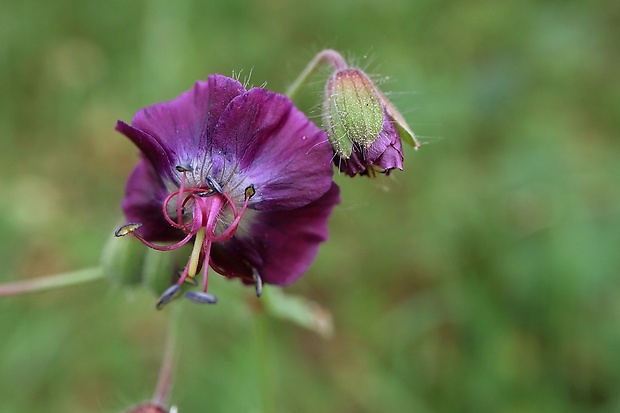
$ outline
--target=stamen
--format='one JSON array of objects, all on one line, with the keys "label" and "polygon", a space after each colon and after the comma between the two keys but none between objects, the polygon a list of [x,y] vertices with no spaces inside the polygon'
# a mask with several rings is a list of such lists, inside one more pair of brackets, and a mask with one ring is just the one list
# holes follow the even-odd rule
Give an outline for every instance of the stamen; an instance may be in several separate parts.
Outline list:
[{"label": "stamen", "polygon": [[213,242],[218,242],[225,241],[229,239],[233,236],[237,229],[238,224],[246,210],[250,199],[255,193],[255,189],[253,185],[249,185],[245,190],[245,200],[240,212],[238,211],[234,203],[228,194],[222,194],[227,201],[230,205],[233,211],[234,219],[228,227],[220,234],[212,239]]},{"label": "stamen", "polygon": [[253,184],[252,184],[246,188],[245,189],[244,194],[245,192],[245,199],[247,200],[254,196],[256,192]]},{"label": "stamen", "polygon": [[[177,223],[182,229],[183,225],[183,221],[182,212],[184,191],[186,176],[186,172],[188,172],[184,170],[183,173],[178,194],[177,197],[177,204],[176,208],[177,218]],[[182,166],[177,166],[177,171],[180,167]]]},{"label": "stamen", "polygon": [[200,304],[215,304],[217,303],[217,299],[214,295],[203,292],[196,292],[190,291],[185,294],[185,297],[192,301],[193,301]]},{"label": "stamen", "polygon": [[132,233],[141,227],[143,225],[140,223],[129,223],[124,225],[117,229],[114,233],[115,237],[122,237]]},{"label": "stamen", "polygon": [[[203,292],[206,293],[207,291],[208,283],[209,263],[204,264],[203,273]],[[212,243],[209,239],[204,243],[203,248],[203,252],[205,257],[210,257],[210,254]]]},{"label": "stamen", "polygon": [[223,194],[223,192],[222,188],[218,182],[216,181],[211,177],[207,177],[206,180],[207,184],[211,190],[212,190],[218,193],[219,194]]},{"label": "stamen", "polygon": [[[185,233],[185,237],[174,244],[168,245],[159,245],[147,240],[135,231],[141,227],[141,223],[130,223],[122,226],[114,233],[117,237],[132,234],[148,247],[161,251],[167,251],[176,249],[193,240],[193,247],[187,262],[176,283],[168,288],[160,297],[155,308],[160,309],[178,296],[184,283],[197,285],[196,274],[199,269],[203,269],[202,292],[189,292],[185,294],[189,300],[203,304],[213,304],[217,302],[217,298],[207,292],[208,278],[210,268],[213,264],[210,258],[211,247],[214,242],[226,241],[233,237],[238,228],[239,222],[247,209],[251,198],[257,193],[254,185],[247,186],[244,191],[244,201],[241,206],[238,201],[234,201],[229,194],[224,192],[220,183],[210,176],[205,179],[206,183],[203,187],[186,187],[187,181],[187,172],[193,171],[191,167],[186,165],[178,165],[174,168],[182,175],[178,190],[169,194],[164,201],[162,207],[162,212],[167,222],[173,227]],[[225,208],[229,208],[228,212],[232,217],[232,221],[216,235],[222,212]],[[252,275],[257,296],[261,297],[263,289],[263,281],[258,271],[254,269]],[[174,197],[176,204],[171,204]],[[177,213],[173,217],[172,211]],[[243,280],[248,281],[247,276]]]},{"label": "stamen", "polygon": [[263,287],[263,282],[261,277],[257,270],[254,268],[252,268],[252,275],[254,279],[255,283],[256,296],[261,298]]},{"label": "stamen", "polygon": [[158,245],[148,241],[138,234],[134,232],[133,235],[148,247],[160,251],[168,251],[173,250],[179,248],[184,245],[194,236],[190,233],[182,240],[174,244],[168,245]]},{"label": "stamen", "polygon": [[171,301],[178,296],[181,287],[179,284],[175,284],[171,286],[160,296],[160,298],[158,302],[157,301],[156,307],[158,310],[160,309]]},{"label": "stamen", "polygon": [[193,171],[193,168],[190,166],[186,164],[180,164],[174,167],[179,173],[189,172]]}]

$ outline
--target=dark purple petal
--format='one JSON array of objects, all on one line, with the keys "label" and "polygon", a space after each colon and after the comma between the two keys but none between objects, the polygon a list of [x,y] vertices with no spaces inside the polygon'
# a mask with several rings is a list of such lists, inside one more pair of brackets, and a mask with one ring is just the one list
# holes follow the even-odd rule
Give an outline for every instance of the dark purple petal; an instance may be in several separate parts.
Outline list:
[{"label": "dark purple petal", "polygon": [[162,145],[159,139],[129,125],[121,121],[117,121],[116,130],[122,133],[126,136],[133,142],[156,169],[164,176],[170,179],[175,179],[173,172],[173,166],[175,155],[167,146]]},{"label": "dark purple petal", "polygon": [[395,168],[403,170],[403,157],[401,140],[396,126],[390,117],[385,112],[385,117],[382,132],[368,149],[358,148],[360,147],[354,144],[354,149],[349,159],[344,159],[336,158],[335,163],[341,171],[351,176],[358,174],[365,174],[369,166],[373,166],[379,169],[388,172]]},{"label": "dark purple petal", "polygon": [[331,164],[332,152],[325,133],[307,119],[286,96],[256,88],[232,100],[215,128],[213,145],[219,152],[213,152],[213,173],[220,182],[231,182],[243,189],[252,183],[257,191],[251,202],[250,207],[257,210],[292,209],[305,205],[317,199],[330,188],[333,175]]},{"label": "dark purple petal", "polygon": [[306,272],[317,253],[320,243],[328,238],[327,222],[333,208],[339,201],[339,187],[333,182],[328,192],[314,202],[293,210],[266,212],[257,212],[253,217],[247,229],[242,235],[240,230],[231,240],[213,245],[211,252],[212,263],[215,270],[225,275],[243,277],[247,280],[252,280],[252,267],[256,269],[265,283],[280,285],[287,285],[295,281]]},{"label": "dark purple petal", "polygon": [[162,212],[163,202],[169,193],[161,179],[150,162],[143,159],[138,164],[130,176],[127,183],[125,197],[122,203],[122,208],[128,222],[142,223],[142,227],[136,231],[149,241],[173,241],[182,239],[184,234],[170,225],[165,219]]},{"label": "dark purple petal", "polygon": [[212,144],[213,133],[216,123],[232,99],[246,91],[237,80],[219,75],[210,75],[207,81],[196,82],[193,88],[171,101],[152,105],[137,112],[132,121],[132,126],[119,122],[117,129],[129,137],[155,166],[160,174],[169,176],[176,182],[179,178],[172,168],[178,165],[188,165],[192,168],[202,169],[214,148]]}]

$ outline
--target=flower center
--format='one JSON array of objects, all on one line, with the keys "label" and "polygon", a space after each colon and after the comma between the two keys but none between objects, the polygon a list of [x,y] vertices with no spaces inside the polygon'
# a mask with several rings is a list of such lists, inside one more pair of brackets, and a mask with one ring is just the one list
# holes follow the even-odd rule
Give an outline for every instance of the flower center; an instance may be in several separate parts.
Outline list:
[{"label": "flower center", "polygon": [[[177,166],[177,170],[183,173],[179,189],[168,195],[163,204],[162,211],[164,217],[169,224],[185,233],[185,237],[177,243],[169,245],[156,245],[135,232],[141,224],[127,224],[117,230],[115,236],[123,236],[130,233],[150,248],[161,251],[170,251],[181,247],[193,239],[194,243],[189,259],[177,283],[167,289],[162,295],[157,305],[158,310],[178,295],[182,284],[186,282],[195,284],[194,278],[201,267],[203,272],[202,292],[187,292],[186,297],[198,303],[216,303],[217,299],[207,292],[211,245],[215,242],[226,241],[233,237],[240,221],[247,208],[250,198],[256,193],[252,184],[245,189],[245,199],[241,208],[237,207],[232,199],[212,177],[206,179],[207,188],[191,187],[186,187],[186,173],[190,170],[182,166]],[[256,276],[257,292],[260,279]]]}]

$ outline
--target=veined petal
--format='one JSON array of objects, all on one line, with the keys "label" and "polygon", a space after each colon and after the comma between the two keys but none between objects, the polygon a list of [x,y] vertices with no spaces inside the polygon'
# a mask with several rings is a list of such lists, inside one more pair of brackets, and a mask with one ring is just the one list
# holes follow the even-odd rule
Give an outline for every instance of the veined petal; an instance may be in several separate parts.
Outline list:
[{"label": "veined petal", "polygon": [[168,147],[162,144],[158,138],[127,124],[119,120],[116,125],[116,130],[122,133],[130,139],[140,150],[152,165],[163,175],[171,179],[175,179],[173,172],[173,166],[175,155]]},{"label": "veined petal", "polygon": [[304,274],[317,254],[320,243],[328,238],[327,222],[333,208],[340,201],[338,185],[332,183],[329,190],[320,198],[300,208],[283,211],[264,211],[255,213],[247,230],[242,235],[239,231],[231,240],[213,245],[211,258],[215,270],[225,275],[243,277],[251,279],[253,267],[257,270],[264,282],[277,285],[289,285]]},{"label": "veined petal", "polygon": [[[203,168],[206,155],[211,153],[213,149],[212,141],[214,128],[219,118],[233,98],[245,92],[244,88],[237,80],[220,75],[211,75],[206,82],[202,81],[196,82],[193,88],[183,93],[172,101],[156,104],[145,108],[137,112],[132,121],[133,127],[153,137],[168,151],[174,154],[173,167],[179,164],[188,165],[194,168]],[[202,164],[196,165],[199,160]]]},{"label": "veined petal", "polygon": [[213,152],[213,173],[218,180],[229,186],[243,189],[253,183],[256,193],[250,204],[250,208],[258,210],[291,209],[305,205],[317,199],[330,188],[333,175],[331,164],[332,152],[325,133],[305,117],[286,96],[262,89],[256,88],[233,99],[221,117],[215,129],[213,145],[219,152]]}]

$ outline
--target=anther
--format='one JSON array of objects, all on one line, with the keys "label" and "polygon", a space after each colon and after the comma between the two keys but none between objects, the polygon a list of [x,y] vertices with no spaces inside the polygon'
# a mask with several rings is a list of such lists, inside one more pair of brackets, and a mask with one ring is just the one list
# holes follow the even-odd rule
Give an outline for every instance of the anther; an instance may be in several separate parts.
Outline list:
[{"label": "anther", "polygon": [[251,185],[245,188],[245,195],[246,199],[248,199],[254,196],[256,192],[253,184],[251,184]]},{"label": "anther", "polygon": [[210,191],[201,192],[197,194],[198,196],[203,198],[211,196],[216,194],[217,192],[213,190],[208,190]]},{"label": "anther", "polygon": [[143,225],[140,223],[131,223],[123,225],[114,232],[115,237],[122,237],[131,233],[132,233],[141,227]]},{"label": "anther", "polygon": [[210,294],[203,292],[198,292],[190,291],[185,294],[185,297],[194,302],[201,304],[216,304],[218,299],[214,296]]},{"label": "anther", "polygon": [[185,164],[182,164],[175,166],[175,168],[178,172],[182,173],[185,172],[190,172],[194,169],[190,166]]},{"label": "anther", "polygon": [[160,298],[158,302],[157,303],[155,308],[160,309],[171,301],[178,296],[181,287],[179,284],[175,284],[171,286],[160,296]]},{"label": "anther", "polygon": [[206,179],[206,182],[209,187],[212,191],[219,193],[217,194],[221,194],[224,192],[223,191],[220,184],[211,177],[208,176]]},{"label": "anther", "polygon": [[254,267],[252,270],[252,275],[254,279],[255,283],[256,296],[261,298],[263,287],[263,282],[261,277],[257,270]]}]

